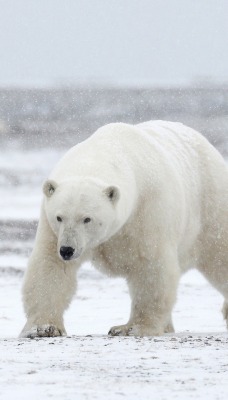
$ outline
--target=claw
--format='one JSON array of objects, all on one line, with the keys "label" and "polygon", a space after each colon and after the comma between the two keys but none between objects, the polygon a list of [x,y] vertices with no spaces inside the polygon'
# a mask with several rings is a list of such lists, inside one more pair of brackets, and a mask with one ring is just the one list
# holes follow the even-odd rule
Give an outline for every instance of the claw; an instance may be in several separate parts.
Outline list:
[{"label": "claw", "polygon": [[44,325],[42,326],[37,326],[32,328],[28,331],[26,331],[20,336],[32,339],[33,339],[37,337],[39,338],[50,337],[54,337],[63,336],[64,332],[63,332],[58,328],[53,325]]},{"label": "claw", "polygon": [[133,328],[124,325],[122,326],[113,327],[109,330],[108,335],[115,336],[129,336],[133,335]]}]

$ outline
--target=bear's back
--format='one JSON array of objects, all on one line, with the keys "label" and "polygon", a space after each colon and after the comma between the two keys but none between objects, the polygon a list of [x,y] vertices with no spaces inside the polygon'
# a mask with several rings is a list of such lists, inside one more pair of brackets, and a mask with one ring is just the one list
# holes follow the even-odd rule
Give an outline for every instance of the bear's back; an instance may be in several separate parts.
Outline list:
[{"label": "bear's back", "polygon": [[169,176],[170,172],[177,175],[179,174],[183,180],[194,186],[200,181],[204,180],[209,181],[211,176],[227,173],[225,163],[218,151],[199,133],[188,127],[180,123],[164,121],[150,121],[136,125],[132,125],[123,123],[114,123],[106,125],[100,128],[89,138],[83,142],[78,144],[69,150],[56,166],[52,174],[53,179],[58,178],[63,179],[77,175],[84,176],[98,176],[102,179],[107,180],[113,179],[113,183],[117,175],[117,181],[122,177],[130,180],[132,173],[140,185],[140,180],[148,178],[158,179],[159,171],[162,176],[162,171]]}]

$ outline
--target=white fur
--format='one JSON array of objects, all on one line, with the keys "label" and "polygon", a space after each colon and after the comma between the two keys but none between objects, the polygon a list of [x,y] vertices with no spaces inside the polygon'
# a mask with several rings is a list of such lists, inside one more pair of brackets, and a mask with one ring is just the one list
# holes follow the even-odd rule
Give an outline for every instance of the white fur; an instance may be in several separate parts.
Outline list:
[{"label": "white fur", "polygon": [[[205,276],[225,297],[224,316],[228,321],[227,305],[228,301],[228,169],[220,154],[197,132],[181,124],[162,121],[153,121],[133,126],[120,123],[112,124],[102,127],[90,138],[69,150],[53,170],[49,180],[44,186],[45,195],[35,244],[26,275],[23,290],[24,306],[28,321],[21,335],[27,337],[64,335],[63,314],[71,300],[76,288],[76,271],[85,259],[90,259],[95,266],[110,275],[125,277],[128,283],[132,302],[130,319],[126,325],[111,328],[110,335],[159,335],[173,330],[171,314],[175,301],[180,274],[195,265]],[[61,246],[70,246],[76,250],[71,261],[62,261],[60,253]],[[92,218],[88,224],[84,222],[87,217]],[[61,217],[62,221],[57,221],[56,216]],[[115,189],[111,194],[110,187]]]}]

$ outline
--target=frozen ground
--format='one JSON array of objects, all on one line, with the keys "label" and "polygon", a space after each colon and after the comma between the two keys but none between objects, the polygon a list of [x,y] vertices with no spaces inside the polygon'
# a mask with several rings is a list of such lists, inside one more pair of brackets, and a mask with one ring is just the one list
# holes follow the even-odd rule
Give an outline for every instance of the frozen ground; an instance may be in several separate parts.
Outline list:
[{"label": "frozen ground", "polygon": [[25,400],[47,398],[70,400],[77,399],[157,399],[161,400],[174,399],[184,400],[189,399],[226,400],[228,396],[228,337],[220,311],[222,304],[222,298],[194,269],[182,278],[179,290],[177,303],[174,312],[174,322],[177,333],[169,336],[154,338],[110,338],[106,334],[111,326],[127,322],[130,304],[125,281],[118,279],[110,279],[100,274],[87,264],[83,266],[79,274],[79,286],[77,294],[65,317],[67,331],[69,336],[65,338],[32,340],[16,339],[25,321],[22,308],[20,291],[27,258],[32,248],[41,197],[41,184],[50,169],[62,152],[46,150],[22,153],[16,150],[3,152],[0,158],[0,398],[4,400],[21,399]]}]

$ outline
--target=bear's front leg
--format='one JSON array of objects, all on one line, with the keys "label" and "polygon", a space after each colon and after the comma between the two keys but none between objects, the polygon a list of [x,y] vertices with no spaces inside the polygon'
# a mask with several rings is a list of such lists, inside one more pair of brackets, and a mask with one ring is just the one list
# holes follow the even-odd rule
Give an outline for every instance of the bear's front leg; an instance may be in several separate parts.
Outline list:
[{"label": "bear's front leg", "polygon": [[158,260],[151,263],[145,260],[140,266],[140,270],[133,269],[128,280],[129,289],[132,301],[131,308],[131,313],[129,321],[126,325],[116,326],[110,328],[109,335],[116,336],[158,336],[168,332],[174,331],[172,323],[171,313],[176,299],[177,286],[179,281],[179,267],[175,256],[171,257],[162,257]]},{"label": "bear's front leg", "polygon": [[222,311],[225,322],[226,320],[227,330],[228,328],[228,300],[225,300],[223,306]]},{"label": "bear's front leg", "polygon": [[35,246],[29,261],[28,268],[25,277],[23,288],[23,298],[24,308],[27,318],[27,322],[19,337],[35,338],[33,337],[49,337],[66,335],[63,320],[63,316],[64,312],[68,307],[76,289],[76,267],[75,262],[65,262],[60,260],[57,253],[57,240],[50,228],[44,212],[42,211],[36,238]]}]

